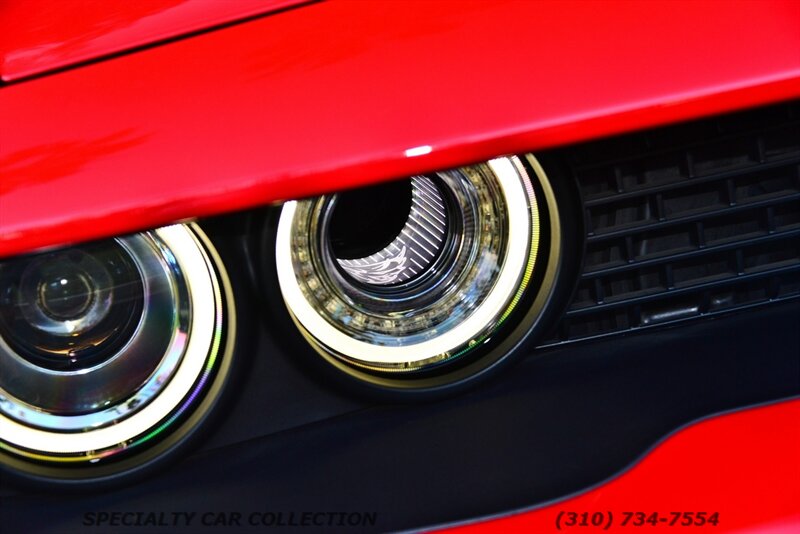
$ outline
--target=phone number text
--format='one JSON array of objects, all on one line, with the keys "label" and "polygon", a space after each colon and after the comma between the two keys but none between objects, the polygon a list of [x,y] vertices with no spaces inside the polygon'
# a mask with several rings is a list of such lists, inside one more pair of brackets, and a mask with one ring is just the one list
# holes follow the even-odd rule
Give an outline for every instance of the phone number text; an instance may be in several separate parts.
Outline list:
[{"label": "phone number text", "polygon": [[625,511],[621,512],[604,511],[582,512],[561,510],[555,518],[555,525],[558,530],[586,527],[607,530],[613,526],[630,527],[652,527],[656,526],[677,527],[715,527],[720,523],[719,512],[688,512],[684,511],[658,512]]}]

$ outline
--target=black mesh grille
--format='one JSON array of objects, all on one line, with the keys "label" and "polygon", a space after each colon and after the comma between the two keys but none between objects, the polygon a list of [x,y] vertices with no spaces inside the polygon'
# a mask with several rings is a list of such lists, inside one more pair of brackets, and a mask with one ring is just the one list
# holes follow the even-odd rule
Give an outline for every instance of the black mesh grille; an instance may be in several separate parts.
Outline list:
[{"label": "black mesh grille", "polygon": [[586,248],[583,271],[573,300],[549,344],[575,340],[700,317],[800,296],[800,105],[796,102],[609,139],[568,149],[564,154],[581,190],[586,223]]}]

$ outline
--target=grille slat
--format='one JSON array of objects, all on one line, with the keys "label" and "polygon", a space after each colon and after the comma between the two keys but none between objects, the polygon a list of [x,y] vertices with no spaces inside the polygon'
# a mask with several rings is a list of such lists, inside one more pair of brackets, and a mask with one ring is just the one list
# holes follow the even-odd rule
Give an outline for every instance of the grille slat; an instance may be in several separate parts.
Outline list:
[{"label": "grille slat", "polygon": [[[721,132],[713,123],[725,120],[726,116],[717,117],[640,133],[635,136],[621,136],[607,140],[584,145],[580,153],[576,153],[571,166],[577,174],[588,170],[595,169],[600,165],[612,166],[660,157],[676,152],[683,153],[690,170],[694,171],[695,150],[708,145],[711,138],[716,142],[729,143],[746,136],[769,139],[769,148],[765,147],[759,150],[758,141],[756,145],[756,151],[770,157],[793,151],[794,144],[800,137],[800,133],[795,130],[798,118],[797,109],[790,109],[797,104],[789,104],[782,109],[776,106],[772,115],[764,108],[738,114],[741,120],[737,128],[734,124],[730,133]],[[647,138],[657,132],[664,132],[654,146],[652,142],[644,142]],[[776,150],[775,146],[788,140],[789,150]],[[696,176],[696,172],[689,172],[690,176]]]},{"label": "grille slat", "polygon": [[588,279],[616,274],[625,271],[629,271],[644,267],[661,264],[671,266],[671,262],[703,257],[713,253],[729,250],[734,250],[741,247],[769,243],[780,240],[800,239],[800,228],[776,233],[769,233],[765,235],[728,243],[707,247],[699,247],[694,250],[641,260],[635,260],[615,266],[596,268],[592,266],[587,266],[585,271],[581,275],[581,279]]},{"label": "grille slat", "polygon": [[579,145],[562,151],[580,189],[586,225],[584,265],[574,297],[548,345],[626,332],[655,325],[670,324],[800,297],[800,101]]},{"label": "grille slat", "polygon": [[687,175],[680,181],[627,191],[622,190],[618,193],[606,196],[589,198],[584,203],[584,207],[591,208],[624,200],[632,199],[670,191],[683,189],[690,185],[697,185],[750,175],[754,172],[771,170],[800,164],[800,157],[792,157],[783,160],[754,164],[744,168],[726,171],[702,177],[691,177]]},{"label": "grille slat", "polygon": [[800,201],[800,192],[788,195],[756,201],[731,205],[716,210],[700,211],[679,217],[659,221],[653,217],[656,222],[647,222],[647,218],[641,222],[633,221],[617,225],[621,228],[608,230],[604,228],[599,231],[595,230],[587,236],[587,241],[591,242],[628,235],[633,235],[643,231],[656,230],[684,223],[697,221],[741,212],[747,210],[777,205],[783,203]]},{"label": "grille slat", "polygon": [[800,261],[796,265],[784,266],[769,271],[738,275],[734,278],[727,278],[698,284],[679,289],[674,289],[663,292],[649,294],[638,296],[630,296],[612,301],[607,300],[601,303],[594,303],[590,306],[570,309],[564,314],[568,318],[630,305],[646,303],[660,300],[667,296],[671,297],[701,292],[726,286],[732,284],[753,281],[782,274],[800,274]]}]

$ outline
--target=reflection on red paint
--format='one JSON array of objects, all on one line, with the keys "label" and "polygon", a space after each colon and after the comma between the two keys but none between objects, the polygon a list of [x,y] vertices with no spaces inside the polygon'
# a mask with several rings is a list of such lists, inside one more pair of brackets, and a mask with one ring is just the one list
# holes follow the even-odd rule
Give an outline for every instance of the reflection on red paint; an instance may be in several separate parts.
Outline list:
[{"label": "reflection on red paint", "polygon": [[36,177],[37,183],[42,184],[78,173],[88,163],[145,142],[147,135],[136,135],[130,130],[123,130],[96,139],[64,140],[31,149],[14,152],[0,158],[0,195],[6,194],[19,187],[23,187],[32,177]]},{"label": "reflection on red paint", "polygon": [[42,0],[5,0],[0,7],[0,76],[7,82],[112,53],[216,25],[302,3],[302,0],[140,0],[129,2],[101,0],[62,1]]}]

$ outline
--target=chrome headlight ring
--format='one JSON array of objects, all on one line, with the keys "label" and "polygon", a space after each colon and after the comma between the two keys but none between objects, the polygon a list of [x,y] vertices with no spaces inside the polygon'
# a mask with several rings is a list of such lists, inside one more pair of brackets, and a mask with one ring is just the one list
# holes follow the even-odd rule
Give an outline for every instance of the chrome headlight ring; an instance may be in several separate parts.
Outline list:
[{"label": "chrome headlight ring", "polygon": [[[4,371],[0,381],[0,464],[16,475],[53,482],[82,482],[117,477],[164,459],[195,432],[217,403],[223,385],[229,379],[235,336],[236,319],[229,281],[213,246],[196,225],[175,225],[98,244],[88,251],[105,262],[103,268],[111,272],[120,262],[96,252],[117,249],[116,256],[126,255],[138,275],[144,302],[137,308],[117,294],[111,296],[111,309],[133,307],[137,318],[122,340],[112,345],[100,318],[82,330],[55,335],[44,330],[45,323],[31,325],[42,334],[27,346],[0,327],[0,354]],[[53,318],[54,306],[73,311],[77,324],[89,310],[77,295],[105,295],[99,268],[91,272],[83,268],[89,263],[73,252],[86,247],[71,249],[11,260],[0,265],[6,288],[3,311],[11,323],[28,320],[22,309],[37,306]],[[37,262],[53,262],[72,251],[77,263],[72,267],[66,257],[56,270],[70,274],[55,278],[56,282],[85,279],[86,291],[30,303],[19,296],[46,294],[39,291],[25,292],[15,268],[42,277],[38,287],[47,289],[48,271],[37,267]],[[103,354],[103,343],[112,348]],[[60,342],[64,350],[53,349]]]},{"label": "chrome headlight ring", "polygon": [[356,258],[339,255],[333,228],[339,203],[354,209],[347,192],[284,204],[278,224],[275,253],[276,277],[286,305],[302,336],[328,364],[361,382],[386,390],[405,391],[432,390],[467,381],[497,365],[540,319],[553,290],[561,249],[559,214],[551,186],[537,160],[530,155],[525,160],[515,157],[497,158],[486,163],[409,179],[411,194],[406,220],[383,245]]}]

